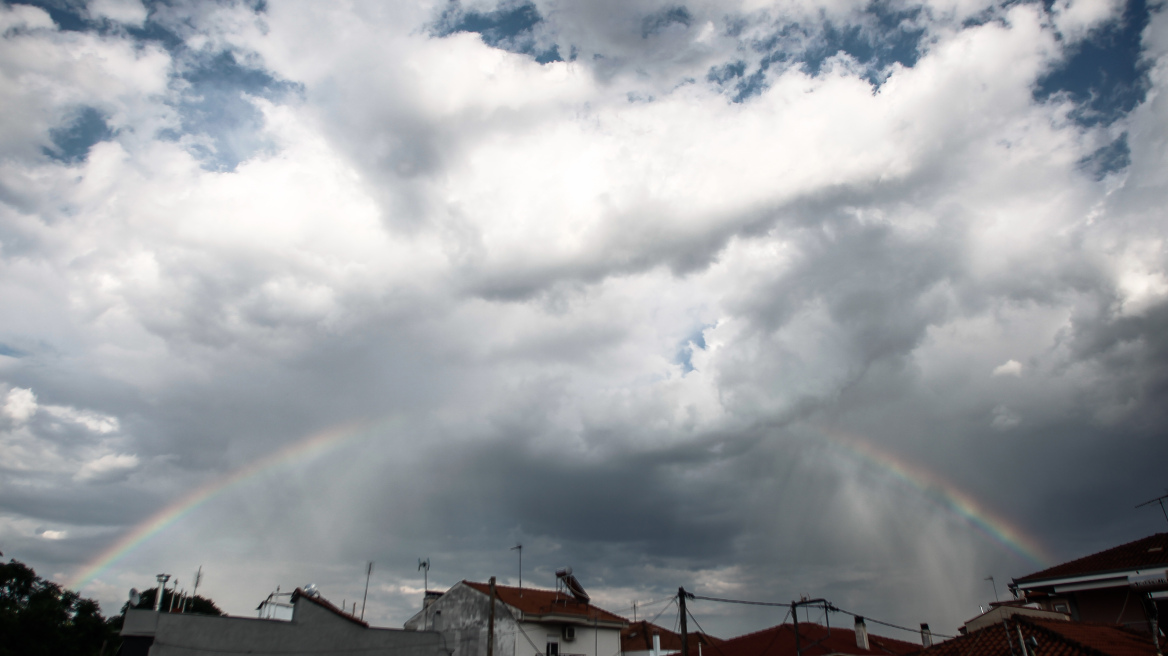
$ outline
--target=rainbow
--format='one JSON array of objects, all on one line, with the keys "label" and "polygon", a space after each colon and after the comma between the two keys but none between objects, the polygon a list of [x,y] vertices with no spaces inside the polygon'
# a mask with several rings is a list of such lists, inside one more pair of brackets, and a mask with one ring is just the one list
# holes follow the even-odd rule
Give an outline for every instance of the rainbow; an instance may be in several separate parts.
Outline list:
[{"label": "rainbow", "polygon": [[1049,553],[1039,542],[991,511],[949,482],[922,468],[892,454],[877,448],[872,442],[857,435],[838,430],[819,427],[820,432],[832,443],[844,449],[856,458],[889,474],[919,491],[925,496],[937,502],[947,510],[958,515],[968,523],[991,539],[1040,568],[1045,567],[1054,560]]},{"label": "rainbow", "polygon": [[310,435],[279,450],[209,482],[173,502],[139,524],[84,566],[66,586],[71,589],[78,591],[109,567],[139,546],[178,521],[205,503],[232,488],[266,471],[294,461],[313,457],[349,439],[366,433],[369,426],[367,422],[356,422],[333,427]]}]

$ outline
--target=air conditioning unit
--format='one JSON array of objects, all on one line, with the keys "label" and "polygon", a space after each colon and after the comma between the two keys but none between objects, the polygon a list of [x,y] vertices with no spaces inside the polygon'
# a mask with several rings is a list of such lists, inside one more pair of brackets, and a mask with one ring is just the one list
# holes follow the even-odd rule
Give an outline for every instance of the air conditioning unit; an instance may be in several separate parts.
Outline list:
[{"label": "air conditioning unit", "polygon": [[570,642],[575,640],[576,634],[576,627],[572,625],[564,625],[562,631],[562,637],[565,642]]}]

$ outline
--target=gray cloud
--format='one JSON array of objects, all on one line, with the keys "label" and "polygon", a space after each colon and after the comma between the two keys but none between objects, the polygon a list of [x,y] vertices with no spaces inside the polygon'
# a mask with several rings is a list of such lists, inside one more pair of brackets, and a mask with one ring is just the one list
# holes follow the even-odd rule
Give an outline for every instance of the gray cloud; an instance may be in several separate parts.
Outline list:
[{"label": "gray cloud", "polygon": [[[0,391],[28,390],[0,419],[0,549],[68,581],[144,521],[169,507],[173,521],[81,585],[109,609],[159,571],[208,572],[206,593],[240,614],[273,589],[316,581],[330,598],[357,598],[365,560],[378,562],[370,603],[375,623],[401,624],[421,600],[417,557],[432,557],[431,586],[517,574],[513,545],[524,543],[524,582],[550,586],[554,568],[570,563],[602,604],[622,612],[685,587],[722,596],[783,601],[810,593],[871,617],[950,631],[990,598],[987,574],[1003,581],[1041,567],[1032,557],[1070,558],[1159,528],[1131,507],[1161,490],[1168,310],[1164,224],[1163,15],[1152,12],[1141,42],[1151,92],[1111,125],[1076,123],[1072,95],[1034,96],[1035,83],[1115,11],[1087,4],[1054,15],[1034,6],[901,5],[872,9],[843,2],[780,6],[648,3],[421,6],[219,3],[153,5],[140,31],[100,22],[74,7],[4,6],[0,66],[11,119],[0,134],[0,305],[21,309],[0,319]],[[698,606],[702,626],[724,637],[781,621],[765,612]],[[99,112],[108,132],[75,139],[76,158],[43,154],[80,106]],[[1126,133],[1127,159],[1098,155]],[[526,18],[513,34],[498,26],[518,7]],[[537,60],[553,44],[565,61]]]}]

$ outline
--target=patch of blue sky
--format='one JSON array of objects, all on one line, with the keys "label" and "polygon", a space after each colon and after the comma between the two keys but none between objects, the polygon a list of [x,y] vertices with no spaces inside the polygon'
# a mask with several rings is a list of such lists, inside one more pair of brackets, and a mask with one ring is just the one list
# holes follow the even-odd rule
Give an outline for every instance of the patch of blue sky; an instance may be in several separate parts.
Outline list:
[{"label": "patch of blue sky", "polygon": [[22,351],[3,343],[0,343],[0,356],[5,356],[13,358],[19,358],[27,355]]},{"label": "patch of blue sky", "polygon": [[681,366],[683,375],[695,370],[692,360],[695,349],[706,350],[707,344],[704,338],[704,330],[713,326],[703,326],[698,328],[681,342],[675,355],[674,361]]},{"label": "patch of blue sky", "polygon": [[[272,144],[262,136],[263,115],[247,97],[256,97],[278,102],[303,92],[300,85],[277,79],[265,71],[241,64],[233,52],[191,52],[180,35],[156,19],[154,7],[167,4],[162,0],[145,0],[148,16],[143,26],[122,26],[103,19],[93,19],[79,0],[28,0],[22,3],[45,9],[60,29],[124,35],[140,43],[155,43],[169,51],[176,63],[173,73],[175,94],[171,102],[180,117],[181,129],[164,131],[159,137],[177,141],[185,137],[190,150],[207,170],[232,171],[243,161],[271,148]],[[61,161],[74,162],[84,158],[94,143],[112,136],[101,114],[91,108],[82,108],[80,115],[50,132],[53,147],[45,149],[46,154]],[[250,7],[259,14],[267,8],[265,2],[253,2]]]},{"label": "patch of blue sky", "polygon": [[114,135],[104,116],[97,108],[82,105],[67,120],[65,124],[50,130],[49,134],[51,145],[42,149],[44,154],[58,161],[71,164],[85,160],[91,148],[97,143],[111,139]]},{"label": "patch of blue sky", "polygon": [[1131,154],[1126,131],[1109,144],[1097,150],[1089,156],[1080,161],[1080,167],[1092,175],[1095,179],[1100,180],[1112,173],[1125,169],[1131,162]]},{"label": "patch of blue sky", "polygon": [[672,26],[677,25],[687,29],[691,24],[694,18],[684,6],[674,6],[665,8],[644,18],[642,22],[642,38],[648,38],[664,31]]},{"label": "patch of blue sky", "polygon": [[[911,68],[921,56],[921,46],[927,32],[920,24],[922,8],[893,6],[889,1],[871,2],[856,21],[844,24],[825,21],[821,24],[788,23],[777,27],[768,37],[754,40],[750,48],[760,55],[757,65],[750,66],[742,59],[710,68],[706,79],[723,88],[735,102],[742,102],[766,89],[768,72],[774,67],[799,66],[810,75],[818,76],[829,58],[842,54],[864,67],[866,79],[877,89],[883,83],[892,64],[897,63]],[[726,33],[732,36],[743,33],[743,25],[731,22]]]},{"label": "patch of blue sky", "polygon": [[557,45],[541,45],[537,37],[536,29],[544,20],[534,3],[527,1],[507,1],[486,12],[468,11],[456,0],[452,0],[431,26],[432,34],[440,37],[462,32],[478,33],[489,46],[532,57],[541,64],[563,60]]},{"label": "patch of blue sky", "polygon": [[1067,58],[1039,80],[1034,91],[1034,98],[1041,102],[1056,96],[1066,96],[1077,105],[1071,117],[1084,126],[1108,125],[1125,115],[1145,98],[1149,84],[1148,76],[1149,62],[1141,58],[1141,35],[1149,23],[1151,11],[1160,11],[1161,4],[1151,8],[1145,0],[1128,0],[1123,12],[1112,20],[1094,30],[1083,40],[1073,45]]},{"label": "patch of blue sky", "polygon": [[263,115],[247,95],[279,102],[302,92],[300,85],[275,78],[265,71],[241,65],[233,53],[223,51],[214,54],[195,57],[195,63],[180,74],[186,84],[177,103],[182,123],[182,132],[166,135],[177,139],[183,134],[205,137],[202,141],[196,139],[191,149],[202,161],[204,168],[221,171],[231,171],[248,158],[272,146],[262,135]]}]

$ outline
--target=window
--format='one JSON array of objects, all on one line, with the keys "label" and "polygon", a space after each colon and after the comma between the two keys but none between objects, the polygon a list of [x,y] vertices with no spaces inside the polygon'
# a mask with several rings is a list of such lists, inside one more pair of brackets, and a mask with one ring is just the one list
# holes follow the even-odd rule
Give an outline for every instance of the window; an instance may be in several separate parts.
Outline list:
[{"label": "window", "polygon": [[546,646],[545,656],[559,656],[559,646],[558,642],[548,642]]}]

